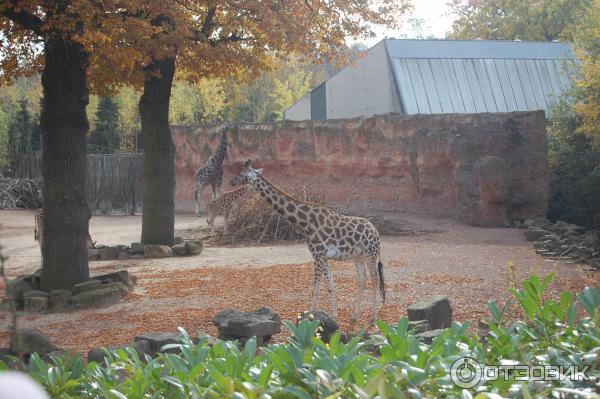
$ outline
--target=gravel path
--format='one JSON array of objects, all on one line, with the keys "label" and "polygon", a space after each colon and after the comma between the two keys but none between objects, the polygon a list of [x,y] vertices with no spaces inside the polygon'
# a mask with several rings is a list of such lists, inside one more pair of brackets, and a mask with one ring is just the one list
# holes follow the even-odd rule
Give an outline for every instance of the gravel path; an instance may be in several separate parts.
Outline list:
[{"label": "gravel path", "polygon": [[[202,330],[215,334],[210,318],[224,308],[248,310],[261,306],[270,306],[280,313],[283,319],[294,319],[298,312],[306,309],[312,287],[312,262],[305,244],[287,245],[231,248],[207,246],[201,256],[181,258],[94,262],[89,263],[92,275],[123,268],[138,277],[138,287],[121,302],[111,306],[63,313],[24,316],[20,322],[22,326],[37,327],[44,331],[61,347],[86,351],[93,347],[129,342],[140,332],[174,331],[181,325],[190,333]],[[507,287],[514,285],[514,279],[508,278],[513,272],[518,281],[532,272],[542,274],[552,271],[557,274],[552,288],[553,294],[563,289],[578,291],[586,285],[598,286],[600,275],[587,272],[581,267],[543,258],[537,255],[518,229],[479,228],[462,225],[451,220],[399,214],[401,219],[427,230],[438,230],[443,232],[416,236],[384,237],[382,254],[389,301],[378,306],[380,319],[393,322],[405,314],[408,304],[435,294],[448,295],[453,306],[455,321],[476,321],[486,315],[485,303],[492,299],[503,302],[508,298]],[[32,272],[40,266],[39,249],[33,238],[33,211],[0,211],[0,243],[9,259],[7,266],[9,276]],[[127,244],[140,238],[141,216],[97,216],[92,218],[90,232],[94,240],[104,244]],[[368,323],[368,301],[364,302],[358,325],[348,326],[357,284],[353,262],[332,262],[337,290],[341,324],[344,329],[357,329]],[[175,228],[187,230],[205,226],[205,219],[186,215],[177,215]],[[318,306],[326,311],[330,309],[328,293],[323,284]],[[3,314],[0,318],[0,330],[6,331],[7,319]],[[0,333],[0,346],[6,345],[6,333]]]}]

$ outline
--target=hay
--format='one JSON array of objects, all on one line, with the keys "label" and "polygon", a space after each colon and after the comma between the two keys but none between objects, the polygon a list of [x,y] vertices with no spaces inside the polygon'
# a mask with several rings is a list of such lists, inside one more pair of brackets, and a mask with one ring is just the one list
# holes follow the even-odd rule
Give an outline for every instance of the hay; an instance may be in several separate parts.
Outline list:
[{"label": "hay", "polygon": [[0,209],[13,209],[17,208],[36,209],[42,207],[41,198],[41,181],[38,179],[16,178],[0,178]]},{"label": "hay", "polygon": [[[240,202],[238,210],[234,215],[230,216],[227,235],[222,234],[222,227],[217,227],[217,236],[212,238],[212,243],[217,244],[242,244],[247,243],[258,244],[273,243],[289,241],[297,241],[305,238],[302,232],[295,226],[288,222],[286,218],[278,213],[264,200],[258,194],[254,193],[244,201]],[[322,197],[312,193],[310,188],[305,187],[294,190],[284,190],[290,193],[294,197],[306,202],[322,204]]]}]

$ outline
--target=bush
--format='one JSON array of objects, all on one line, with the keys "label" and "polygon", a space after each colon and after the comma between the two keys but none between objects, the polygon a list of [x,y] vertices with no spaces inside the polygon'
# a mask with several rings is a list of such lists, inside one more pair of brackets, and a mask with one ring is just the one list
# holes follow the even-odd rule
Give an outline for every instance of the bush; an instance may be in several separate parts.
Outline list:
[{"label": "bush", "polygon": [[[284,344],[274,344],[257,351],[255,340],[250,339],[242,350],[233,342],[221,342],[210,347],[205,339],[195,345],[185,331],[181,330],[180,354],[161,354],[155,358],[140,359],[134,350],[118,350],[106,354],[106,366],[94,363],[85,365],[80,355],[53,358],[49,364],[33,354],[27,372],[55,398],[304,398],[374,398],[432,397],[495,398],[500,396],[519,397],[563,397],[568,396],[595,397],[595,384],[600,374],[598,366],[600,307],[600,289],[587,288],[575,298],[565,291],[558,300],[544,299],[544,291],[553,276],[548,274],[542,281],[535,275],[523,282],[521,289],[511,291],[518,310],[525,319],[515,322],[507,322],[503,311],[494,301],[488,304],[491,313],[490,336],[486,343],[468,330],[468,325],[455,322],[429,345],[419,342],[408,328],[408,320],[404,317],[395,325],[378,322],[382,336],[372,336],[363,343],[358,335],[346,344],[341,343],[339,334],[334,335],[327,345],[314,335],[319,322],[303,321],[297,326],[286,323],[293,336]],[[452,365],[467,356],[484,365],[535,365],[590,366],[586,373],[590,381],[520,381],[517,373],[510,374],[508,380],[482,381],[471,389],[461,389],[451,381]],[[587,316],[576,321],[577,303],[585,310]]]},{"label": "bush", "polygon": [[549,208],[548,217],[553,221],[562,220],[592,228],[600,228],[600,148],[594,146],[590,137],[576,131],[579,123],[577,118],[568,104],[564,102],[552,111],[549,127],[550,139],[550,166],[551,170],[550,181]]}]

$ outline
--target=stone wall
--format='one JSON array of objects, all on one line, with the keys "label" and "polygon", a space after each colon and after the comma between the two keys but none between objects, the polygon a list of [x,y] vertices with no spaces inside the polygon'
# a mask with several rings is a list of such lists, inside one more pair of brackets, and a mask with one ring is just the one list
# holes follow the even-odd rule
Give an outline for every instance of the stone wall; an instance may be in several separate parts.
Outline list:
[{"label": "stone wall", "polygon": [[[327,203],[347,212],[362,214],[393,211],[408,211],[454,217],[466,223],[485,226],[501,225],[509,220],[544,215],[547,207],[548,179],[547,143],[544,112],[518,112],[512,113],[403,116],[394,114],[358,119],[295,122],[287,121],[265,124],[243,124],[230,128],[228,154],[222,191],[229,191],[229,179],[239,171],[245,160],[252,159],[254,167],[262,167],[267,178],[284,188],[297,188],[305,185],[312,191],[322,193]],[[176,148],[176,209],[180,212],[192,212],[194,208],[192,178],[197,167],[205,162],[218,144],[218,126],[174,126],[172,130]],[[204,206],[210,198],[210,190],[206,189],[202,198]]]}]

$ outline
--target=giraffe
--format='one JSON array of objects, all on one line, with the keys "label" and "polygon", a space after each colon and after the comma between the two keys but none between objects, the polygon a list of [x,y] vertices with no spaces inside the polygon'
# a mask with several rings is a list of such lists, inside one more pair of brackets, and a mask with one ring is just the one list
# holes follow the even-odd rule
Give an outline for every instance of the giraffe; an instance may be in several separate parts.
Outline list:
[{"label": "giraffe", "polygon": [[211,228],[211,233],[214,233],[214,220],[217,215],[224,215],[225,219],[225,225],[224,223],[223,233],[227,235],[227,228],[229,217],[237,208],[237,199],[244,195],[251,187],[250,185],[244,185],[236,189],[227,192],[221,195],[220,197],[209,202],[207,206],[208,216],[207,223]]},{"label": "giraffe", "polygon": [[198,168],[193,178],[195,185],[194,195],[196,210],[196,216],[200,216],[200,197],[206,185],[210,183],[213,194],[213,199],[218,198],[223,176],[223,169],[222,164],[227,152],[227,131],[226,127],[222,127],[220,133],[220,141],[219,146],[213,155],[208,160],[205,164]]},{"label": "giraffe", "polygon": [[[35,212],[35,216],[34,239],[38,242],[41,252],[43,241],[42,227],[43,221],[43,208],[38,208]],[[92,240],[91,236],[88,231],[87,238],[87,242],[88,248],[94,248],[95,244]]]},{"label": "giraffe", "polygon": [[283,192],[262,176],[262,169],[253,169],[249,159],[243,169],[231,182],[232,185],[251,184],[270,205],[280,214],[286,217],[289,222],[296,226],[305,234],[308,247],[314,261],[314,282],[310,310],[314,312],[320,287],[321,276],[325,275],[327,285],[331,298],[333,318],[337,319],[336,293],[332,273],[327,261],[328,258],[339,260],[354,260],[359,282],[356,299],[357,301],[350,322],[355,323],[360,308],[366,281],[365,266],[369,273],[372,284],[372,296],[371,325],[374,325],[377,315],[377,282],[384,302],[385,302],[385,288],[383,270],[383,264],[380,259],[380,241],[378,232],[371,222],[364,218],[343,215],[323,206],[311,204],[298,200]]}]

